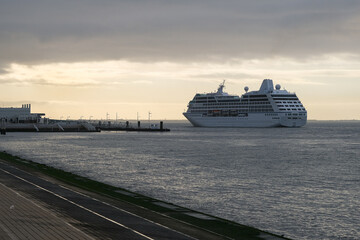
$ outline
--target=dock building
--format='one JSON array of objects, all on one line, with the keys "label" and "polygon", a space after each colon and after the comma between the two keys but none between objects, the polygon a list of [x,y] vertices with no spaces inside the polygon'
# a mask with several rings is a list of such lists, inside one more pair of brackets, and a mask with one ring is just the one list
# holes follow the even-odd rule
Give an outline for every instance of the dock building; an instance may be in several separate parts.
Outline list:
[{"label": "dock building", "polygon": [[6,107],[0,108],[0,119],[5,122],[8,123],[44,123],[44,118],[42,117],[46,115],[43,113],[31,113],[31,104],[22,104],[22,108]]}]

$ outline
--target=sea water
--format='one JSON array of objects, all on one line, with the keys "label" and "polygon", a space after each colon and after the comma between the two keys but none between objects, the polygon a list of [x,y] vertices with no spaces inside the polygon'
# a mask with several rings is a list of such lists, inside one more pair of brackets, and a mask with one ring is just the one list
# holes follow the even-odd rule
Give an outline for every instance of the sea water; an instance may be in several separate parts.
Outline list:
[{"label": "sea water", "polygon": [[360,239],[360,121],[311,121],[303,128],[195,128],[185,121],[179,122],[165,122],[165,127],[171,128],[171,132],[112,132],[90,133],[8,133],[0,138],[0,149],[37,162],[46,164],[103,182],[124,188],[166,201],[295,239]]}]

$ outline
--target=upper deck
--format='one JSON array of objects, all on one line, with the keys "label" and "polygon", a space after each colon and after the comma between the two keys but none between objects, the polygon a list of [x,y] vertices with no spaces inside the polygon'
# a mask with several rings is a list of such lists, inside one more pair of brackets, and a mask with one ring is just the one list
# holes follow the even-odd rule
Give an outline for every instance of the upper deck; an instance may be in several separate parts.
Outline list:
[{"label": "upper deck", "polygon": [[239,113],[250,112],[303,112],[307,112],[295,93],[291,93],[284,89],[278,84],[274,87],[272,79],[264,79],[259,90],[248,92],[248,87],[244,87],[246,92],[240,97],[237,95],[231,95],[223,91],[225,85],[225,81],[221,84],[216,92],[200,94],[198,92],[188,104],[188,112],[207,113],[211,113],[214,111],[231,111],[234,116],[234,111]]}]

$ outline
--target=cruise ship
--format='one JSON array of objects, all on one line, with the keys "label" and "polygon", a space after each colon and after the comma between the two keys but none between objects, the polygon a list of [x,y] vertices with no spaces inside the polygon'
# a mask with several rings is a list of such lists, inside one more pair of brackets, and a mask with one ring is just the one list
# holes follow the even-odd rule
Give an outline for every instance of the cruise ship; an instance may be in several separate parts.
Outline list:
[{"label": "cruise ship", "polygon": [[278,84],[274,87],[272,79],[264,79],[260,88],[258,91],[249,91],[248,87],[244,88],[245,92],[241,97],[224,92],[225,81],[220,85],[217,91],[212,93],[196,94],[193,99],[189,102],[187,111],[182,114],[196,127],[300,127],[305,125],[307,121],[307,111],[295,93],[291,93],[284,89]]}]

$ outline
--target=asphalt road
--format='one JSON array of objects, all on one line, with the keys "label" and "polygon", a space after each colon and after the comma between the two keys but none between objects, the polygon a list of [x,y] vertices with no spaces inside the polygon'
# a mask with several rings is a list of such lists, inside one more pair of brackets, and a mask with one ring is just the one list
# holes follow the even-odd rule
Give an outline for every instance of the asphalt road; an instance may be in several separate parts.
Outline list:
[{"label": "asphalt road", "polygon": [[[97,239],[172,239],[177,240],[200,239],[225,239],[225,238],[183,223],[170,218],[166,219],[166,216],[159,215],[151,211],[123,203],[115,204],[113,200],[107,201],[102,195],[97,198],[92,193],[87,194],[72,187],[63,185],[56,181],[43,176],[25,171],[7,163],[0,161],[0,182],[7,187],[39,202],[48,209],[61,216],[69,223],[89,235]],[[140,211],[149,211],[147,219],[137,214],[135,214]],[[171,229],[171,226],[177,226],[176,229],[184,229],[183,233],[178,230]],[[168,222],[167,226],[156,222]]]}]

